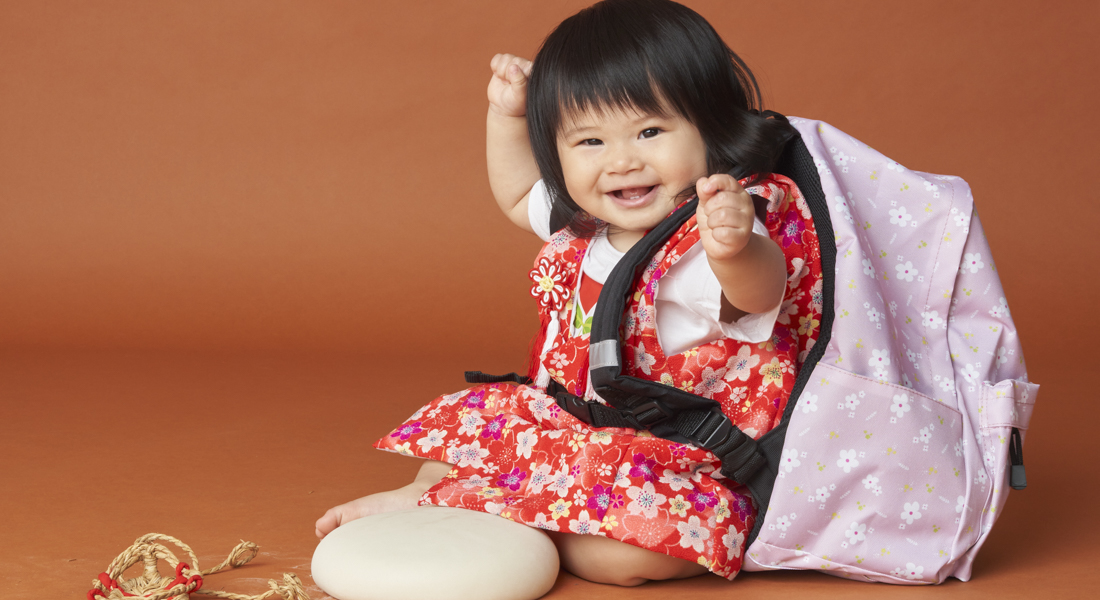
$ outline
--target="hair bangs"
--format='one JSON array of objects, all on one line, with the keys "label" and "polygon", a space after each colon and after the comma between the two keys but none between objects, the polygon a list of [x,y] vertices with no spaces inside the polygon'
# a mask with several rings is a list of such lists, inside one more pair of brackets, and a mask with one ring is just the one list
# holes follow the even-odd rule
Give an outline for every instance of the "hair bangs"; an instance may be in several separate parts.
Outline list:
[{"label": "hair bangs", "polygon": [[600,114],[617,111],[625,111],[666,116],[668,109],[663,93],[650,70],[648,61],[637,59],[645,54],[644,49],[635,36],[626,34],[624,29],[615,28],[606,35],[595,36],[562,45],[560,53],[544,76],[553,88],[549,94],[554,100],[547,104],[549,118],[553,121],[553,128],[559,135],[566,124],[589,112]]}]

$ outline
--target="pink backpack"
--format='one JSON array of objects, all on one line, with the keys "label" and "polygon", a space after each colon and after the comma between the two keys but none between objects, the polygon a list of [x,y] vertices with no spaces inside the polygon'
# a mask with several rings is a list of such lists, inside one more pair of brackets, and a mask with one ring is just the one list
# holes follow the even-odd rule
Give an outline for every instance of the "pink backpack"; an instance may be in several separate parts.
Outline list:
[{"label": "pink backpack", "polygon": [[968,185],[961,178],[911,171],[850,136],[822,122],[790,118],[814,162],[828,208],[836,246],[832,328],[823,353],[790,403],[778,470],[767,506],[746,555],[745,570],[811,569],[855,579],[902,584],[942,583],[948,576],[969,580],[972,562],[1005,503],[1009,487],[1023,488],[1022,442],[1039,386],[1028,382],[1021,348]]}]

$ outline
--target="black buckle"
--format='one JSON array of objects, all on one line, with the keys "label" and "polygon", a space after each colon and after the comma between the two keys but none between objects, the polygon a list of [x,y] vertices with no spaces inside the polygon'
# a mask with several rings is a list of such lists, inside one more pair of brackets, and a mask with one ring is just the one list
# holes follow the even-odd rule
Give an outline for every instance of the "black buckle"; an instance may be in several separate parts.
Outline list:
[{"label": "black buckle", "polygon": [[628,411],[641,426],[642,428],[649,429],[651,426],[666,420],[672,416],[672,415],[665,411],[656,400],[650,399],[642,403],[631,407]]},{"label": "black buckle", "polygon": [[591,425],[593,421],[590,408],[588,402],[582,398],[567,392],[559,392],[554,396],[557,405],[571,414],[578,419],[587,424]]},{"label": "black buckle", "polygon": [[696,438],[699,442],[696,444],[708,450],[717,449],[728,441],[735,427],[730,419],[722,414],[711,413],[707,420],[714,418],[719,418],[719,423],[713,432],[708,435],[706,439]]}]

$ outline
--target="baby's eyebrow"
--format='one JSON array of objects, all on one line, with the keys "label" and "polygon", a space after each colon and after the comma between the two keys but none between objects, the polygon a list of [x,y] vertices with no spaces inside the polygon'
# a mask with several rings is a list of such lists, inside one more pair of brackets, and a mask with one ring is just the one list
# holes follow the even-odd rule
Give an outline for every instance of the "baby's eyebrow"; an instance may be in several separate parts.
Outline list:
[{"label": "baby's eyebrow", "polygon": [[575,126],[570,128],[563,130],[562,137],[571,137],[575,135],[585,134],[596,130],[596,127],[592,126],[585,126],[577,127]]}]

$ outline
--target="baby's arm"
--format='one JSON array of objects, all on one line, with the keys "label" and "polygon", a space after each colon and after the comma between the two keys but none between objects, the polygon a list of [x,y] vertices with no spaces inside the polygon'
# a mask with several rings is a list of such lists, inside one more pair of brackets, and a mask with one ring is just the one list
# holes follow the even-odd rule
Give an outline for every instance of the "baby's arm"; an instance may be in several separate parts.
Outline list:
[{"label": "baby's arm", "polygon": [[527,133],[526,110],[527,78],[531,70],[531,62],[508,54],[497,54],[491,61],[492,77],[488,87],[489,107],[486,126],[488,175],[492,192],[501,209],[514,224],[528,231],[533,231],[527,214],[528,197],[533,185],[541,178],[532,153]]},{"label": "baby's arm", "polygon": [[725,298],[733,307],[729,314],[723,309],[722,320],[730,322],[749,313],[762,313],[771,310],[780,302],[786,281],[786,261],[781,249],[772,239],[753,233],[754,206],[750,196],[732,176],[721,174],[699,179],[697,183],[699,201],[697,215],[703,245],[710,265],[722,288]]},{"label": "baby's arm", "polygon": [[432,486],[439,482],[452,468],[451,464],[427,459],[422,466],[413,482],[397,489],[372,494],[329,509],[315,524],[315,533],[320,540],[338,527],[350,521],[375,514],[416,507],[421,496]]}]

